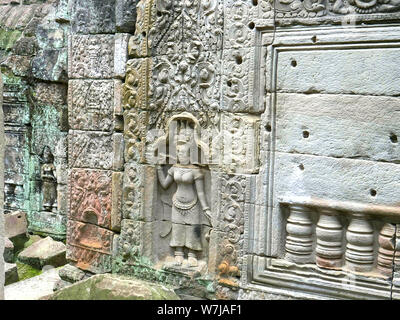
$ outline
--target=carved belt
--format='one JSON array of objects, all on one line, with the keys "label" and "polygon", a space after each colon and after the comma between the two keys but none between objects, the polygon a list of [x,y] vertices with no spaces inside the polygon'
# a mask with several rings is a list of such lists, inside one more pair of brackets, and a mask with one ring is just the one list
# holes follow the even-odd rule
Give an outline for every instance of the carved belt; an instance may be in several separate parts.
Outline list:
[{"label": "carved belt", "polygon": [[176,199],[176,195],[174,195],[173,198],[173,205],[177,208],[181,210],[188,210],[192,209],[197,203],[198,199],[196,196],[194,200],[188,203],[183,203]]}]

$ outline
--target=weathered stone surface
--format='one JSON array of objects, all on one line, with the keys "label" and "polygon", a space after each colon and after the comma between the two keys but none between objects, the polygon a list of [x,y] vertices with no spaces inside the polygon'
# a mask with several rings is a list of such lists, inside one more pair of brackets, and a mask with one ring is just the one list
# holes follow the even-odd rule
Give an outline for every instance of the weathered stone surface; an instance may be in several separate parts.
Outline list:
[{"label": "weathered stone surface", "polygon": [[[315,50],[311,55],[308,51],[284,52],[280,54],[278,62],[278,71],[280,75],[277,81],[277,90],[287,92],[320,93],[361,94],[370,95],[380,95],[395,96],[399,94],[399,84],[398,75],[400,71],[397,63],[399,48],[383,49],[369,49],[365,48],[362,50]],[[325,61],[335,61],[335,64],[326,64]]]},{"label": "weathered stone surface", "polygon": [[61,279],[68,282],[73,283],[80,281],[85,277],[85,273],[83,271],[76,267],[69,264],[67,264],[59,270],[59,275]]},{"label": "weathered stone surface", "polygon": [[55,283],[59,281],[58,270],[54,268],[38,276],[27,279],[10,285],[5,288],[5,300],[37,300],[45,296],[52,294]]},{"label": "weathered stone surface", "polygon": [[115,37],[115,46],[114,67],[115,77],[122,79],[126,78],[125,77],[126,71],[126,64],[128,60],[128,43],[130,36],[129,34],[117,34]]},{"label": "weathered stone surface", "polygon": [[21,252],[18,256],[18,260],[39,269],[46,265],[51,265],[55,267],[61,266],[66,264],[66,247],[63,243],[54,241],[50,236],[33,244],[29,247]]},{"label": "weathered stone surface", "polygon": [[112,169],[114,157],[113,150],[114,139],[113,134],[96,132],[76,131],[71,131],[68,138],[69,140],[69,159],[68,159],[70,167],[100,169],[108,170]]},{"label": "weathered stone surface", "polygon": [[112,0],[105,2],[101,0],[73,0],[71,4],[72,18],[72,31],[75,33],[81,33],[85,34],[92,33],[94,34],[115,33],[115,5],[116,0]]},{"label": "weathered stone surface", "polygon": [[38,79],[48,81],[67,82],[67,49],[59,50],[45,49],[47,50],[42,50],[32,62],[32,72],[34,76]]},{"label": "weathered stone surface", "polygon": [[68,244],[75,246],[94,250],[106,254],[111,254],[112,249],[113,233],[109,230],[102,228],[92,224],[87,223],[83,223],[71,220],[68,220],[68,232],[67,236]]},{"label": "weathered stone surface", "polygon": [[[53,289],[54,292],[56,292],[66,287],[71,285],[71,283],[67,281],[65,281],[61,279],[55,283]],[[44,297],[43,299],[45,299]]]},{"label": "weathered stone surface", "polygon": [[114,275],[97,275],[75,284],[59,291],[49,298],[51,300],[180,300],[173,290],[168,287],[136,279]]},{"label": "weathered stone surface", "polygon": [[71,129],[78,130],[110,131],[113,129],[114,91],[114,81],[99,81],[95,80],[91,81],[87,80],[70,80],[68,89],[69,91],[68,97],[69,101],[69,122]]},{"label": "weathered stone surface", "polygon": [[398,147],[397,138],[398,131],[396,117],[393,117],[399,101],[397,97],[383,97],[352,95],[327,95],[277,94],[277,122],[278,120],[276,143],[276,150],[281,152],[307,154],[339,158],[349,158],[398,163],[400,159],[400,151]]},{"label": "weathered stone surface", "polygon": [[69,77],[73,79],[76,78],[90,78],[105,79],[112,78],[114,74],[114,37],[110,35],[75,35],[70,36],[69,53]]},{"label": "weathered stone surface", "polygon": [[66,223],[67,219],[66,216],[50,212],[43,212],[45,211],[37,212],[33,211],[28,214],[28,217],[31,222],[30,222],[28,230],[30,232],[42,234],[51,235],[54,239],[61,240],[65,239],[66,233]]},{"label": "weathered stone surface", "polygon": [[117,31],[122,32],[132,33],[135,31],[136,19],[136,6],[137,0],[116,0],[116,7],[115,11],[116,19],[116,25]]},{"label": "weathered stone surface", "polygon": [[70,196],[71,198],[69,219],[71,219],[89,223],[108,228],[111,226],[112,194],[112,187],[111,182],[112,173],[109,171],[83,170],[73,169],[70,174]]},{"label": "weathered stone surface", "polygon": [[34,96],[38,103],[44,105],[65,105],[67,102],[67,89],[66,85],[60,84],[52,84],[40,82],[35,85],[34,92]]},{"label": "weathered stone surface", "polygon": [[117,232],[121,230],[122,211],[123,189],[123,173],[118,172],[114,172],[112,176],[112,197],[111,220],[111,229]]},{"label": "weathered stone surface", "polygon": [[14,246],[12,242],[7,238],[5,236],[4,240],[5,244],[4,249],[4,261],[7,263],[12,263],[14,258]]},{"label": "weathered stone surface", "polygon": [[[5,215],[5,236],[14,242],[20,242],[17,240],[21,239],[24,240],[27,236],[27,225],[26,214],[23,212],[16,212],[9,214]],[[16,245],[16,243],[13,244]]]},{"label": "weathered stone surface", "polygon": [[4,285],[6,286],[16,282],[19,281],[17,266],[16,264],[6,263],[5,264],[5,280]]},{"label": "weathered stone surface", "polygon": [[5,237],[4,210],[4,166],[5,138],[4,125],[3,102],[3,82],[1,72],[0,73],[0,96],[1,94],[0,103],[0,300],[4,299],[4,274],[4,256],[3,258],[5,244],[4,241]]},{"label": "weathered stone surface", "polygon": [[83,270],[89,271],[93,273],[104,273],[111,272],[112,268],[112,259],[111,255],[102,253],[96,250],[87,248],[70,245],[67,245],[67,257],[68,261],[72,262],[79,268]]}]

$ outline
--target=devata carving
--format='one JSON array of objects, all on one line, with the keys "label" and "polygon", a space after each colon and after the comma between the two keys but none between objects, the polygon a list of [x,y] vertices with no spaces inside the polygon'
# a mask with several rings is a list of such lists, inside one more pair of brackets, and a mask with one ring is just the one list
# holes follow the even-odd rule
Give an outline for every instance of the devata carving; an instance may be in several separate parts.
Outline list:
[{"label": "devata carving", "polygon": [[42,188],[43,198],[43,202],[42,206],[44,211],[52,212],[57,209],[57,186],[56,169],[54,163],[54,157],[50,150],[49,146],[45,146],[43,153],[43,162],[41,169]]},{"label": "devata carving", "polygon": [[170,245],[174,250],[175,260],[175,264],[179,266],[184,263],[184,249],[188,249],[188,254],[187,267],[198,267],[197,252],[202,251],[202,215],[205,215],[211,222],[211,213],[210,208],[207,202],[204,190],[204,174],[197,158],[199,149],[200,150],[204,147],[197,139],[196,132],[199,128],[199,124],[197,120],[189,114],[186,113],[172,118],[167,128],[169,128],[168,139],[162,139],[163,142],[170,141],[173,143],[168,145],[169,150],[167,155],[170,164],[175,162],[168,172],[165,176],[162,166],[158,168],[158,178],[162,188],[167,189],[175,182],[177,187],[172,200],[172,214],[171,218],[172,230]]}]

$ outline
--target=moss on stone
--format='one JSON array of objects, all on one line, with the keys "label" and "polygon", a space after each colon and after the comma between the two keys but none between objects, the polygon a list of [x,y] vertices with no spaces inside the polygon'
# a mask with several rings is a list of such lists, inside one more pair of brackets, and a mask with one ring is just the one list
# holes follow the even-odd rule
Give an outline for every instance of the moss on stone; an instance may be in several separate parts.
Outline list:
[{"label": "moss on stone", "polygon": [[17,261],[16,263],[17,265],[18,270],[18,274],[20,281],[25,280],[39,275],[43,272],[30,266]]},{"label": "moss on stone", "polygon": [[14,46],[17,41],[21,36],[22,32],[18,30],[8,30],[0,29],[0,48],[4,50],[11,50]]},{"label": "moss on stone", "polygon": [[61,290],[54,294],[50,299],[55,300],[179,300],[179,298],[174,291],[170,287],[141,280],[130,277],[117,275],[104,274],[102,275],[97,275]]}]

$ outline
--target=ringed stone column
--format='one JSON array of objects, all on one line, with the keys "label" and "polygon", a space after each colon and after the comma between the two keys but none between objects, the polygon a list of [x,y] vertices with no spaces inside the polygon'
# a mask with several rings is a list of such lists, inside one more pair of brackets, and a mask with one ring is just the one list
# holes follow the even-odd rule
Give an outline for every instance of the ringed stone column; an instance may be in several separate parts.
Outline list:
[{"label": "ringed stone column", "polygon": [[347,241],[346,252],[346,267],[352,271],[363,272],[367,272],[372,270],[374,262],[374,249],[373,245],[374,241],[374,232],[371,223],[365,214],[357,213],[353,215],[353,216],[347,230],[346,237]]},{"label": "ringed stone column", "polygon": [[316,262],[319,267],[326,268],[340,268],[342,264],[342,245],[343,229],[337,214],[338,213],[333,210],[325,208],[320,210],[320,216],[316,230],[317,241],[316,252]]},{"label": "ringed stone column", "polygon": [[311,262],[313,240],[312,235],[312,229],[311,212],[309,208],[299,205],[290,205],[290,214],[287,223],[286,228],[287,232],[286,245],[286,259],[293,262],[301,264]]},{"label": "ringed stone column", "polygon": [[385,223],[380,232],[378,240],[379,242],[378,258],[378,262],[377,266],[378,270],[382,272],[382,274],[389,276],[393,273],[393,266],[395,251],[395,235],[396,229],[394,225],[389,223]]}]

